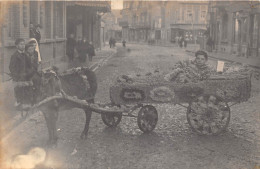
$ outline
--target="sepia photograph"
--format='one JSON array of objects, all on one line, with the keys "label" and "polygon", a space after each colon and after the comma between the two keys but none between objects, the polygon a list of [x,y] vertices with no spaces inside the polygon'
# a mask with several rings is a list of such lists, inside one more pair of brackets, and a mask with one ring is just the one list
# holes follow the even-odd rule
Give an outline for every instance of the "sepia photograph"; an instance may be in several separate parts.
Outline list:
[{"label": "sepia photograph", "polygon": [[260,169],[260,0],[92,0],[0,0],[0,169]]}]

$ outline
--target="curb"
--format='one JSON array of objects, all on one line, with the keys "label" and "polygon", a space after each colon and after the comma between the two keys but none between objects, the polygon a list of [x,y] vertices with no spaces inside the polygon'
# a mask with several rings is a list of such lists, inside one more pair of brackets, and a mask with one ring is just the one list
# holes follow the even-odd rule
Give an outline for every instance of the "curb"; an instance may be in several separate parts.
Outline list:
[{"label": "curb", "polygon": [[[10,133],[14,130],[20,125],[27,120],[30,120],[30,116],[34,115],[36,113],[40,113],[37,111],[29,113],[28,114],[27,116],[22,118],[20,113],[17,110],[17,115],[12,117],[12,119],[8,122],[7,127],[2,127],[2,132],[0,138],[1,139],[3,140],[7,138]],[[101,59],[97,62],[90,66],[90,69],[94,71],[98,69],[98,68],[102,66],[101,62],[102,63],[106,60],[110,59],[116,52],[113,51],[113,52],[103,59]]]},{"label": "curb", "polygon": [[[238,62],[240,61],[235,61],[228,59],[216,57],[217,56],[208,55],[209,58],[218,59],[216,60],[221,60],[233,63],[238,63],[242,65],[244,63]],[[260,69],[260,66],[257,66],[249,64],[248,65],[253,68]],[[186,50],[186,52],[192,53],[196,53],[194,51]]]},{"label": "curb", "polygon": [[[174,45],[168,45],[164,44],[166,45],[155,44],[141,43],[128,42],[128,44],[136,44],[141,45],[154,46],[167,47],[171,47],[175,48],[176,46],[176,48],[180,46],[178,46],[173,44]],[[190,44],[188,45],[195,46],[195,44],[194,44]],[[196,45],[198,45],[197,43]]]}]

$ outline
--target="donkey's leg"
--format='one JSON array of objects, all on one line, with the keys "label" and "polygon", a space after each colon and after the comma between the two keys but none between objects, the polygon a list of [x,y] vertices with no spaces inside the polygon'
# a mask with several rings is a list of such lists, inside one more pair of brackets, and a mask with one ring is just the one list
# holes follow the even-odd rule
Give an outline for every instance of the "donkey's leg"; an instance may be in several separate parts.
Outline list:
[{"label": "donkey's leg", "polygon": [[52,116],[53,114],[52,118],[52,122],[53,136],[53,143],[55,143],[56,144],[58,139],[57,128],[56,126],[58,118],[59,112],[59,111],[58,107],[57,107],[53,109]]},{"label": "donkey's leg", "polygon": [[51,137],[50,143],[52,144],[56,144],[58,139],[57,130],[56,125],[58,117],[58,109],[59,111],[58,107],[54,106],[50,106],[49,109],[49,117],[48,121],[49,119],[50,136],[51,134],[50,139]]},{"label": "donkey's leg", "polygon": [[85,126],[83,132],[81,134],[81,139],[86,139],[88,134],[89,126],[91,118],[92,112],[91,110],[87,109],[85,110],[83,111],[85,111],[86,119]]},{"label": "donkey's leg", "polygon": [[51,143],[51,140],[53,140],[52,128],[51,130],[52,127],[51,124],[50,112],[48,108],[46,108],[42,110],[42,112],[44,116],[46,123],[46,127],[47,125],[49,139],[47,143],[47,144]]}]

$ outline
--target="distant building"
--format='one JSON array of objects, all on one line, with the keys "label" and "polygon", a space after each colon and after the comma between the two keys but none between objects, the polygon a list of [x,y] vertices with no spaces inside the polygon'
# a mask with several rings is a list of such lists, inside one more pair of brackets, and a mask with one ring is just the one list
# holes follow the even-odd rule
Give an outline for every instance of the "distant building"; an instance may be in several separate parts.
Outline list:
[{"label": "distant building", "polygon": [[122,19],[119,23],[122,28],[123,33],[123,37],[131,41],[146,41],[150,39],[154,39],[158,42],[167,41],[169,42],[173,40],[178,36],[188,36],[190,40],[201,35],[205,32],[206,28],[206,19],[208,7],[208,2],[170,1],[124,1],[123,4],[122,15]]},{"label": "distant building", "polygon": [[[122,30],[123,38],[128,40],[129,41],[146,41],[149,39],[159,38],[160,40],[160,31],[162,18],[161,17],[161,9],[160,4],[163,2],[155,1],[124,1],[123,3],[122,16],[122,20],[120,20],[119,24],[122,28]],[[157,34],[156,32],[157,29]]]},{"label": "distant building", "polygon": [[211,36],[214,42],[214,49],[219,52],[238,55],[239,56],[248,56],[246,57],[255,56],[259,56],[260,50],[260,3],[256,1],[241,1],[237,2],[231,1],[224,2],[220,1],[220,2],[215,1],[209,3],[209,12],[210,18],[209,22],[210,30],[208,36]]},{"label": "distant building", "polygon": [[101,16],[108,12],[110,12],[111,8],[111,5],[109,1],[70,1],[65,3],[67,3],[67,34],[71,34],[71,33],[75,34],[76,39],[79,39],[86,38],[88,42],[92,41],[95,48],[100,48],[102,42],[101,38],[102,34]]},{"label": "distant building", "polygon": [[105,38],[107,42],[110,38],[111,37],[115,38],[117,40],[121,40],[122,38],[122,27],[119,26],[119,21],[122,17],[121,12],[120,10],[111,10],[111,12],[110,13],[106,13],[103,17],[102,15],[102,21],[104,21],[105,25],[104,24],[105,34]]},{"label": "distant building", "polygon": [[203,35],[203,34],[206,30],[207,20],[208,6],[208,2],[204,1],[199,2],[193,1],[195,2],[175,1],[168,1],[166,7],[166,12],[165,10],[166,15],[166,19],[167,39],[169,41],[174,41],[176,37],[180,37],[181,36],[186,37],[191,40],[190,41],[194,42],[194,40]]}]

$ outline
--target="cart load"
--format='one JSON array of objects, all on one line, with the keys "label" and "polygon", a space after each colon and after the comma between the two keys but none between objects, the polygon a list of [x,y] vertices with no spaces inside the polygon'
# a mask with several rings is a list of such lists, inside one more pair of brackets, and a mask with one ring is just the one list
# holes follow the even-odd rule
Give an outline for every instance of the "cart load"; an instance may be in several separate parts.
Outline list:
[{"label": "cart load", "polygon": [[110,95],[111,101],[115,104],[125,104],[148,103],[189,103],[193,99],[203,94],[210,95],[214,95],[222,99],[227,102],[239,102],[246,101],[250,96],[251,84],[249,76],[245,75],[234,74],[230,75],[212,75],[209,79],[195,83],[182,83],[170,82],[164,79],[164,76],[160,74],[155,75],[134,77],[124,76],[119,77],[114,85],[110,89]]}]

